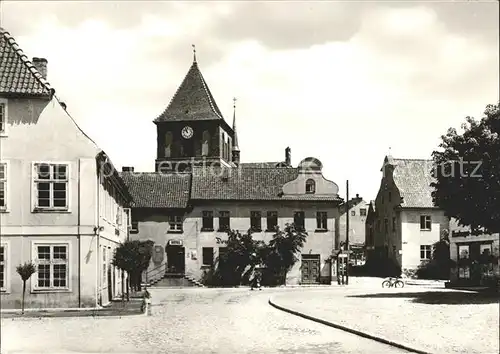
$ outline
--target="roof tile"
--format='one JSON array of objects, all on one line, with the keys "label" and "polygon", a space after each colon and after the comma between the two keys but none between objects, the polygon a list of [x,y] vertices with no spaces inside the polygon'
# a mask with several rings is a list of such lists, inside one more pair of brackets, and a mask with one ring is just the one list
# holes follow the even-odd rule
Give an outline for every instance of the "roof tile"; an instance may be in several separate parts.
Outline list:
[{"label": "roof tile", "polygon": [[224,119],[200,71],[196,61],[194,61],[183,81],[177,90],[165,111],[155,119],[155,122],[170,121],[208,120],[213,120]]},{"label": "roof tile", "polygon": [[434,180],[431,172],[433,164],[433,160],[417,159],[392,159],[395,166],[393,177],[394,177],[394,181],[400,192],[403,199],[403,201],[400,206],[410,208],[434,208],[432,197],[432,193],[433,189],[430,185]]},{"label": "roof tile", "polygon": [[299,173],[298,168],[207,168],[195,167],[193,170],[193,177],[191,198],[195,200],[257,200],[261,201],[278,200],[292,200],[317,201],[338,200],[338,196],[327,196],[303,195],[283,196],[282,191],[283,185],[297,178]]},{"label": "roof tile", "polygon": [[133,172],[122,172],[120,174],[132,197],[134,208],[185,208],[188,204],[190,193],[190,183],[191,175],[187,173],[177,173],[173,174],[144,172],[143,173]]},{"label": "roof tile", "polygon": [[51,88],[47,81],[42,76],[28,58],[22,51],[11,35],[0,26],[0,93],[43,96],[49,97],[51,94]]}]

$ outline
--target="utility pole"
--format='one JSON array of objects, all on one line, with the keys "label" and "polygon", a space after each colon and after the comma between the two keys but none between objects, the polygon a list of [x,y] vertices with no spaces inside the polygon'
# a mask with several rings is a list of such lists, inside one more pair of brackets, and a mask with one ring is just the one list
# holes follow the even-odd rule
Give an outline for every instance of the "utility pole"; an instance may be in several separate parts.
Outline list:
[{"label": "utility pole", "polygon": [[349,182],[347,179],[346,184],[346,242],[345,246],[347,253],[345,269],[346,279],[346,285],[348,285],[349,281],[348,269],[349,263],[350,252],[349,241],[349,213],[350,215],[349,206]]}]

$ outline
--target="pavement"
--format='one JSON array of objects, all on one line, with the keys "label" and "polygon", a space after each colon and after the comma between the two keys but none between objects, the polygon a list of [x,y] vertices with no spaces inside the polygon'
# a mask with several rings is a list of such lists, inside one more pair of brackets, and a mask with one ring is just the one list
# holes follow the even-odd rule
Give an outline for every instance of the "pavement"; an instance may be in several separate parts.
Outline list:
[{"label": "pavement", "polygon": [[291,295],[320,290],[315,289],[289,288],[266,289],[251,291],[247,288],[223,289],[192,288],[188,289],[150,289],[152,300],[151,316],[127,316],[120,319],[103,317],[57,318],[29,318],[21,321],[1,318],[2,338],[2,353],[145,353],[281,353],[405,353],[406,351],[367,339],[280,311],[268,305],[268,298],[285,292]]},{"label": "pavement", "polygon": [[499,353],[499,319],[498,294],[480,294],[472,292],[450,290],[430,285],[430,282],[421,286],[406,286],[402,289],[374,287],[354,281],[342,289],[338,287],[327,290],[318,289],[294,294],[288,293],[277,294],[270,299],[271,303],[278,307],[301,316],[355,332],[388,343],[392,343],[422,353],[475,353],[488,354]]}]

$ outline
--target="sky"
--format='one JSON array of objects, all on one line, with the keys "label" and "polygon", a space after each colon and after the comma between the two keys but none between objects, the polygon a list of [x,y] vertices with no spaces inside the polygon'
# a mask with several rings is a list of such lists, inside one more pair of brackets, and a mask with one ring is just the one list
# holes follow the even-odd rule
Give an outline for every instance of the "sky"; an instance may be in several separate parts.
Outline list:
[{"label": "sky", "polygon": [[283,161],[287,145],[291,148],[292,162],[295,166],[304,158],[312,156],[322,160],[324,177],[339,184],[341,196],[345,198],[347,179],[351,196],[357,193],[367,201],[376,197],[382,175],[380,169],[387,153],[397,158],[429,158],[450,126],[459,128],[466,116],[481,117],[487,104],[497,103],[499,98],[499,1],[442,1],[436,2],[390,1],[246,2],[242,1],[206,2],[118,1],[5,1],[1,2],[1,26],[11,33],[28,57],[42,57],[48,59],[48,80],[82,129],[109,155],[116,166],[134,166],[136,171],[153,171],[156,154],[156,127],[152,121],[165,109],[193,61],[192,44],[196,45],[198,65],[226,120],[231,124],[235,96],[239,145],[243,162]]}]

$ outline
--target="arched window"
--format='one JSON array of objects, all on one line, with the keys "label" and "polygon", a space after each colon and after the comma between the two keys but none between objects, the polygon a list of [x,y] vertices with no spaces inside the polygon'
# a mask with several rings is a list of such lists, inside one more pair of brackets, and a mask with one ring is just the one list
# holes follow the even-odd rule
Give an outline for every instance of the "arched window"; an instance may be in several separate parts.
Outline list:
[{"label": "arched window", "polygon": [[165,140],[164,157],[168,157],[167,158],[172,156],[172,134],[171,132],[167,132],[165,135]]},{"label": "arched window", "polygon": [[207,130],[203,132],[202,137],[202,156],[205,156],[209,155],[210,147],[210,134]]},{"label": "arched window", "polygon": [[315,193],[315,181],[312,179],[308,179],[306,182],[306,192],[307,194],[311,194]]}]

